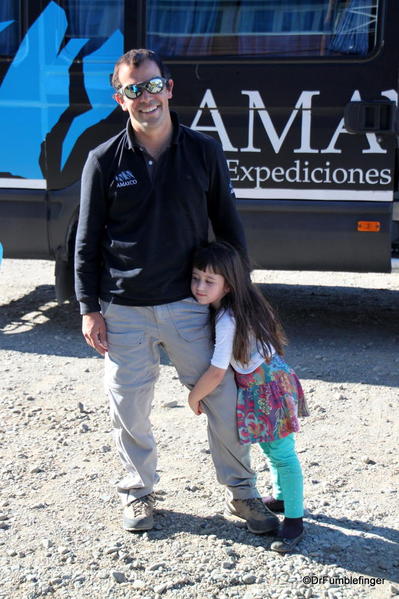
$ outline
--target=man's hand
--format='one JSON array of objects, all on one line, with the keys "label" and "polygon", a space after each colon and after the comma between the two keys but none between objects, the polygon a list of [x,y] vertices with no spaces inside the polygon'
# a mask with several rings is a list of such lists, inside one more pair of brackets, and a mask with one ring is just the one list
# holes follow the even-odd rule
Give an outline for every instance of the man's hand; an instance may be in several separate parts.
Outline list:
[{"label": "man's hand", "polygon": [[189,406],[196,415],[200,415],[204,412],[203,411],[200,399],[196,399],[195,397],[191,396],[190,392],[188,399]]},{"label": "man's hand", "polygon": [[82,318],[82,333],[87,343],[103,356],[108,350],[105,320],[100,312],[91,312],[93,313],[84,314]]}]

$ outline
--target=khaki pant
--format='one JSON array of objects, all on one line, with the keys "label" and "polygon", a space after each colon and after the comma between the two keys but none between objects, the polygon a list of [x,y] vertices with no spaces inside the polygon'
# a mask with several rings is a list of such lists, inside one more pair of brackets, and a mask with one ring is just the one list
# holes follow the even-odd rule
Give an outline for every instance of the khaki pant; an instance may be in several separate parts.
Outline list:
[{"label": "khaki pant", "polygon": [[[106,322],[109,350],[105,359],[105,382],[110,401],[114,438],[119,455],[128,474],[118,483],[118,491],[124,505],[153,491],[154,484],[158,481],[156,446],[149,419],[155,384],[159,374],[160,354],[160,344],[164,347],[176,369],[182,383],[191,388],[209,365],[212,351],[208,321],[208,308],[200,305],[191,297],[181,301],[153,307],[134,307],[102,302],[102,311]],[[221,385],[203,402],[208,421],[208,439],[218,481],[227,487],[229,497],[243,499],[260,496],[255,486],[256,476],[250,465],[249,446],[240,445],[236,425],[236,389],[233,372],[229,368]]]}]

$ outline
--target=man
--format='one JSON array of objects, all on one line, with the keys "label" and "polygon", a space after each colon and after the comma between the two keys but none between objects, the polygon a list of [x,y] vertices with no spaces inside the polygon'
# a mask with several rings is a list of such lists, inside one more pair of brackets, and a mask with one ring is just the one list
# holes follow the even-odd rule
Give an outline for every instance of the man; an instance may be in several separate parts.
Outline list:
[{"label": "man", "polygon": [[[161,345],[165,348],[183,384],[191,388],[208,366],[211,353],[207,308],[198,304],[190,295],[191,260],[194,249],[208,238],[208,217],[217,236],[245,252],[244,234],[236,211],[226,163],[220,145],[213,139],[179,124],[176,115],[169,111],[169,101],[172,97],[173,83],[157,55],[150,50],[130,50],[117,61],[113,75],[114,99],[129,116],[126,129],[90,152],[82,177],[81,204],[76,247],[76,290],[83,317],[82,331],[87,343],[105,356],[105,375],[116,446],[127,474],[117,485],[124,506],[123,527],[131,531],[147,530],[153,527],[154,486],[158,479],[156,472],[156,447],[149,420],[155,380],[158,376]],[[235,430],[235,405],[236,389],[231,371],[221,385],[203,402],[208,419],[208,437],[218,480],[227,487],[226,506],[230,513],[246,520],[248,528],[256,534],[276,529],[279,520],[263,505],[255,486],[255,476],[250,464],[248,448],[240,445]]]}]

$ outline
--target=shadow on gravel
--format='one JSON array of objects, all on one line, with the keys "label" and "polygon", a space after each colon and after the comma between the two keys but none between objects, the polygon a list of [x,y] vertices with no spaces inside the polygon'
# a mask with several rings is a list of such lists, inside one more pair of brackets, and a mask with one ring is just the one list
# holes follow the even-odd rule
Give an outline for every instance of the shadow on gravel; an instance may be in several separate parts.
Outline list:
[{"label": "shadow on gravel", "polygon": [[[336,383],[355,382],[378,385],[399,386],[399,362],[392,363],[399,355],[399,291],[345,287],[329,287],[313,285],[259,285],[279,311],[290,341],[286,357],[302,379],[317,379]],[[40,285],[23,297],[1,307],[0,315],[0,348],[7,350],[73,357],[93,357],[98,355],[82,340],[80,329],[81,323],[77,302],[58,304],[54,300],[54,287],[50,285]],[[166,354],[162,353],[161,364],[170,364]],[[367,364],[367,368],[359,368],[359,362]]]},{"label": "shadow on gravel", "polygon": [[[47,355],[84,358],[95,357],[102,359],[97,352],[88,346],[81,335],[81,320],[78,303],[74,301],[57,304],[54,299],[54,287],[50,285],[40,285],[26,295],[1,307],[0,314],[0,349]],[[167,356],[161,349],[161,364],[171,364]]]},{"label": "shadow on gravel", "polygon": [[88,347],[81,336],[79,309],[76,302],[67,303],[60,305],[54,301],[54,287],[50,285],[40,285],[26,295],[2,307],[0,315],[0,349],[40,354],[74,357],[93,357],[96,353]]},{"label": "shadow on gravel", "polygon": [[395,361],[399,356],[399,290],[371,289],[356,287],[329,287],[313,285],[260,285],[261,290],[265,293],[273,305],[277,307],[289,338],[289,345],[287,349],[287,361],[296,368],[301,379],[318,379],[329,382],[342,383],[347,382],[399,387],[399,360]]},{"label": "shadow on gravel", "polygon": [[[306,511],[306,518],[312,519],[326,524],[330,524],[336,526],[350,530],[362,532],[366,532],[370,535],[377,535],[391,541],[397,545],[396,549],[399,549],[399,530],[378,526],[373,526],[372,524],[357,520],[352,520],[348,518],[336,518],[322,514]],[[399,560],[399,550],[396,554],[396,559]]]},{"label": "shadow on gravel", "polygon": [[[313,516],[307,512],[306,517],[306,535],[293,552],[297,554],[310,555],[312,560],[336,568],[341,567],[353,572],[353,577],[359,576],[381,578],[393,582],[399,582],[399,571],[396,565],[398,561],[397,547],[398,533],[393,529],[371,526],[363,522],[332,518],[318,514]],[[255,535],[240,527],[239,539],[237,536],[237,525],[230,522],[220,515],[203,518],[189,514],[161,509],[156,509],[157,519],[163,530],[154,530],[146,532],[150,540],[165,540],[183,532],[199,536],[212,535],[221,540],[233,540],[243,545],[269,548],[274,539],[273,535]],[[312,518],[323,519],[322,523],[313,522]],[[351,534],[346,534],[345,529],[352,530]],[[367,537],[360,536],[367,530]],[[353,531],[359,531],[360,535],[356,535]],[[288,555],[281,559],[291,559]],[[134,536],[141,533],[128,533]],[[329,528],[329,524],[335,528]]]},{"label": "shadow on gravel", "polygon": [[[398,549],[399,533],[396,529],[380,526],[375,526],[362,521],[345,518],[336,518],[320,514],[312,514],[307,512],[305,516],[307,520],[306,525],[307,534],[303,542],[306,548],[306,538],[317,548],[319,543],[323,541],[323,563],[333,564],[353,571],[366,577],[379,577],[394,582],[399,582],[399,553]],[[308,522],[313,519],[317,522]]]}]

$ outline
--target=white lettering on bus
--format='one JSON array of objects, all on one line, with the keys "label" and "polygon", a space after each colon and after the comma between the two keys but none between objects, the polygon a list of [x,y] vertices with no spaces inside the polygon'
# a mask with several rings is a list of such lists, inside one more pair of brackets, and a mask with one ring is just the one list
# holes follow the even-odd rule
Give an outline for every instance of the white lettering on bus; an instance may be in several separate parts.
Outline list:
[{"label": "white lettering on bus", "polygon": [[392,178],[391,171],[388,169],[382,169],[380,173],[381,177],[380,183],[383,184],[390,184],[392,180]]},{"label": "white lettering on bus", "polygon": [[[341,134],[349,134],[344,125],[344,119],[341,118],[326,148],[322,149],[311,148],[312,108],[312,102],[313,96],[320,95],[320,91],[302,91],[281,134],[278,134],[268,111],[265,106],[259,91],[253,90],[242,90],[241,95],[247,95],[249,100],[248,135],[248,143],[246,147],[236,148],[231,142],[211,89],[207,89],[204,95],[191,125],[192,130],[214,132],[218,134],[224,151],[235,152],[262,152],[261,148],[254,147],[254,136],[255,116],[256,112],[260,118],[268,138],[276,154],[279,153],[297,115],[301,111],[301,143],[299,148],[292,149],[294,153],[342,154],[342,150],[336,147],[337,142]],[[365,133],[368,144],[368,148],[362,150],[362,154],[384,154],[388,152],[379,144],[375,133]],[[208,109],[214,125],[199,125],[200,120],[204,113],[204,109]],[[398,93],[394,90],[386,90],[380,94],[398,103]],[[359,91],[355,89],[349,101],[362,101]],[[254,180],[248,173],[248,179]]]},{"label": "white lettering on bus", "polygon": [[264,167],[257,167],[255,168],[256,174],[256,187],[260,187],[260,183],[268,180],[270,176],[270,170],[266,167],[262,166]]},{"label": "white lettering on bus", "polygon": [[311,174],[311,178],[314,183],[324,183],[323,178],[319,179],[316,179],[315,174],[315,173],[321,171],[319,172],[323,173],[323,169],[321,168],[317,168],[313,169]]},{"label": "white lettering on bus", "polygon": [[281,167],[275,167],[272,171],[272,178],[275,182],[279,183],[284,181],[284,169]]},{"label": "white lettering on bus", "polygon": [[352,168],[348,170],[349,174],[349,183],[351,184],[355,184],[356,182],[354,176],[356,173],[359,177],[357,183],[362,184],[364,184],[364,174],[362,169],[358,168]]},{"label": "white lettering on bus", "polygon": [[228,160],[227,162],[230,175],[230,180],[233,181],[239,181],[240,179],[239,175],[238,174],[238,170],[239,160]]},{"label": "white lettering on bus", "polygon": [[277,183],[312,183],[321,185],[333,183],[337,185],[357,185],[366,183],[369,185],[389,185],[392,181],[392,172],[388,169],[384,169],[380,170],[373,168],[366,170],[359,168],[332,168],[330,162],[326,161],[324,165],[310,166],[308,161],[295,160],[292,167],[286,168],[279,166],[270,167],[265,165],[257,166],[245,166],[240,164],[239,160],[232,160],[227,160],[229,172],[233,181],[246,182],[250,181],[255,183],[255,189],[261,188],[261,184],[270,179]]},{"label": "white lettering on bus", "polygon": [[247,177],[249,181],[254,181],[253,177],[249,174],[250,171],[254,169],[254,167],[250,167],[248,168],[244,166],[239,167],[241,168],[241,169],[244,173],[243,178],[242,176],[241,180],[245,180]]},{"label": "white lettering on bus", "polygon": [[311,109],[312,97],[321,93],[318,91],[303,91],[300,96],[290,116],[280,137],[278,135],[268,112],[258,91],[243,90],[240,94],[248,95],[249,101],[248,147],[241,148],[241,152],[261,152],[261,148],[255,148],[253,143],[254,123],[254,116],[256,111],[259,116],[276,154],[278,154],[297,114],[302,108],[301,147],[293,150],[296,153],[318,153],[318,149],[312,149],[310,145],[311,117]]},{"label": "white lettering on bus", "polygon": [[[195,116],[190,128],[199,131],[213,131],[217,132],[220,138],[224,151],[230,151],[234,152],[239,151],[231,143],[224,125],[222,118],[218,109],[211,90],[207,89],[201,102],[200,107]],[[215,126],[198,126],[198,122],[203,113],[202,109],[206,107],[209,108],[211,116]]]},{"label": "white lettering on bus", "polygon": [[378,184],[379,182],[379,171],[376,169],[369,169],[366,173],[365,175],[366,181],[369,184]]}]

